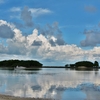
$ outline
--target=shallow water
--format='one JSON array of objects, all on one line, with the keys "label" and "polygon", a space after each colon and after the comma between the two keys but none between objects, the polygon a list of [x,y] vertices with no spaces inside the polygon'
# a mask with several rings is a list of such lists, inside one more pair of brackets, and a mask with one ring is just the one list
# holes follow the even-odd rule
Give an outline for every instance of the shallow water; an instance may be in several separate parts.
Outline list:
[{"label": "shallow water", "polygon": [[100,100],[100,70],[96,71],[90,70],[92,71],[80,71],[68,69],[62,68],[44,68],[40,70],[4,70],[0,70],[0,93],[3,94],[11,95],[15,96],[26,97],[46,98],[52,98],[56,100]]}]

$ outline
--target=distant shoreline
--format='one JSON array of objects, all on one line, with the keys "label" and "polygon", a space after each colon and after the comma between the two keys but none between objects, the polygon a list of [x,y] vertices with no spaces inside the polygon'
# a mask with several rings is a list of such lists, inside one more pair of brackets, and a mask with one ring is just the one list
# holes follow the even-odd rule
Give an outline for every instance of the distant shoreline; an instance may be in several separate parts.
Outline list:
[{"label": "distant shoreline", "polygon": [[[75,67],[71,67],[59,66],[44,66],[41,68],[77,68]],[[94,68],[91,67],[91,69],[100,69],[100,67],[95,67],[97,68],[92,67]],[[89,68],[87,67],[86,67],[87,69]],[[81,68],[80,67],[80,69],[81,69]]]},{"label": "distant shoreline", "polygon": [[[44,67],[39,67],[41,68],[37,67],[29,68],[25,68],[25,70],[31,70],[36,69],[49,68],[72,68],[70,69],[74,68],[73,69],[77,67],[70,67],[58,66],[42,66]],[[12,69],[13,70],[15,68],[4,67],[0,67],[0,69]],[[88,69],[96,69],[100,69],[100,67],[96,67],[96,68],[93,67],[93,68],[92,67],[90,68]],[[80,69],[84,69],[82,68],[77,68]],[[86,69],[87,69],[89,68],[85,68]]]},{"label": "distant shoreline", "polygon": [[44,66],[41,68],[67,68],[64,66]]}]

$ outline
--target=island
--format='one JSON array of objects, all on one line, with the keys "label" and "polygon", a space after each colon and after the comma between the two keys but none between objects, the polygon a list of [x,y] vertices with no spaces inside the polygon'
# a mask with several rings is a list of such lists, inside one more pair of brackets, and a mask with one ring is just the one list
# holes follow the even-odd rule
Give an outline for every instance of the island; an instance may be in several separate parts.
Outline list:
[{"label": "island", "polygon": [[65,67],[68,68],[78,68],[76,69],[81,68],[79,69],[84,68],[82,69],[87,68],[99,68],[99,63],[96,61],[94,61],[94,63],[90,61],[79,61],[74,64],[66,64]]},{"label": "island", "polygon": [[27,68],[40,68],[44,65],[39,62],[34,60],[3,60],[5,61],[0,61],[0,67],[4,67],[2,68],[6,67],[11,68],[15,68],[17,66],[21,66]]}]

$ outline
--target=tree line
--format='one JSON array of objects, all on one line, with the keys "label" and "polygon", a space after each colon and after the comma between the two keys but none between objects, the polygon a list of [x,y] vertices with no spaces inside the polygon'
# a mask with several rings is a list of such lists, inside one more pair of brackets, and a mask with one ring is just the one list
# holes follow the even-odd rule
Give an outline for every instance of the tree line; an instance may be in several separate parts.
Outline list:
[{"label": "tree line", "polygon": [[99,67],[99,63],[96,61],[93,62],[95,63],[88,61],[80,61],[78,62],[74,63],[76,64],[66,64],[65,67],[77,67],[75,68],[83,66],[90,68],[92,67],[95,68]]},{"label": "tree line", "polygon": [[31,67],[42,67],[42,64],[40,62],[32,60],[24,60],[26,61],[22,60],[3,60],[5,61],[0,61],[0,67],[14,67],[18,66]]}]

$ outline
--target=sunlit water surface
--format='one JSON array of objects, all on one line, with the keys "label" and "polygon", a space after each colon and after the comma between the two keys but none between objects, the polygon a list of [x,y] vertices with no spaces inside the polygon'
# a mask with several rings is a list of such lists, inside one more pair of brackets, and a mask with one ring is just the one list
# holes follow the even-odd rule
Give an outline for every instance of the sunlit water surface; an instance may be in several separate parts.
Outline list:
[{"label": "sunlit water surface", "polygon": [[45,98],[51,98],[57,100],[100,100],[100,71],[79,71],[68,69],[62,68],[56,69],[58,68],[44,68],[40,70],[0,70],[0,94],[4,94],[16,96],[25,97]]}]

